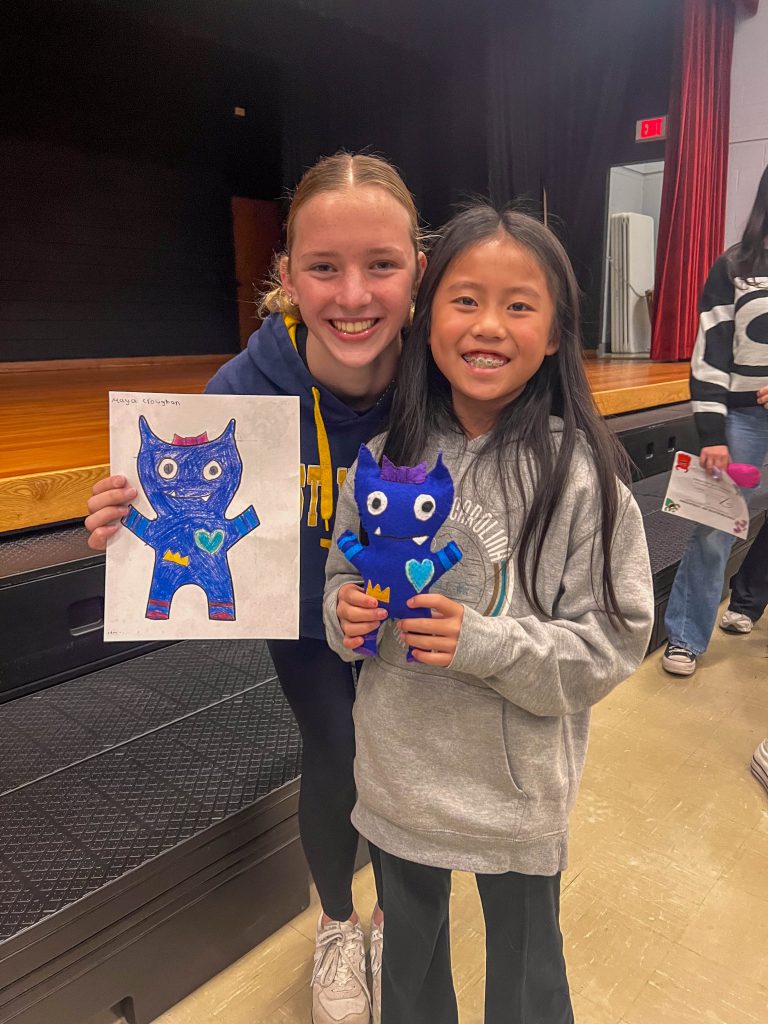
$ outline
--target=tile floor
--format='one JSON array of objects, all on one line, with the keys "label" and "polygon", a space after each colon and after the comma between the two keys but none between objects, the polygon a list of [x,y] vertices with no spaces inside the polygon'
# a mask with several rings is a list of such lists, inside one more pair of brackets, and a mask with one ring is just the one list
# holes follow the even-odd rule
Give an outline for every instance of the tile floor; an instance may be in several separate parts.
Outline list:
[{"label": "tile floor", "polygon": [[[577,1024],[766,1024],[768,1020],[768,795],[749,774],[748,763],[756,744],[768,733],[768,622],[762,621],[749,637],[730,637],[717,630],[709,651],[694,678],[676,680],[662,672],[659,651],[646,660],[636,674],[595,709],[588,763],[572,823],[571,865],[563,880],[562,921]],[[314,906],[156,1021],[164,1024],[310,1024],[309,981],[317,910]],[[456,875],[452,900],[454,970],[462,1024],[482,1023],[484,954],[482,918],[472,876]],[[375,896],[369,867],[355,878],[356,902],[362,916],[368,916]]]}]

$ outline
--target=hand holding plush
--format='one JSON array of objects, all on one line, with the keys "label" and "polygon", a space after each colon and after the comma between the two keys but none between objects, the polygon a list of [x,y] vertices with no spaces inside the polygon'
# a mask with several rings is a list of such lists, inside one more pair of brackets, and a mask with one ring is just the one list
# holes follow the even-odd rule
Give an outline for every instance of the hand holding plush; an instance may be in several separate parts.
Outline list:
[{"label": "hand holding plush", "polygon": [[[439,453],[434,469],[428,473],[425,463],[412,467],[396,467],[385,456],[381,469],[367,447],[362,445],[359,452],[355,484],[355,497],[362,525],[368,537],[368,545],[364,546],[353,532],[347,531],[339,537],[338,547],[363,577],[365,593],[374,598],[395,618],[424,618],[424,610],[408,608],[407,601],[418,594],[427,593],[436,581],[462,559],[461,549],[453,542],[435,552],[431,552],[431,543],[450,513],[454,495],[453,480]],[[377,629],[365,634],[363,645],[356,650],[362,655],[376,653]]]}]

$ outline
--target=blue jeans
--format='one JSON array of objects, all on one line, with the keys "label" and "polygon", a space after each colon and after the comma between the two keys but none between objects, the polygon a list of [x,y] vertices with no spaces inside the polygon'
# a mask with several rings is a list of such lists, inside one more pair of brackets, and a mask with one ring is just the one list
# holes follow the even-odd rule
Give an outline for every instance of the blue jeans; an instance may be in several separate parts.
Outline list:
[{"label": "blue jeans", "polygon": [[[674,581],[665,617],[665,624],[670,643],[681,646],[698,656],[706,651],[714,627],[723,587],[725,569],[735,537],[725,532],[704,526],[697,526],[690,538]],[[726,434],[731,462],[751,464],[762,468],[768,451],[768,408],[759,406],[730,410],[726,420]],[[748,502],[755,492],[744,490],[744,495]]]}]

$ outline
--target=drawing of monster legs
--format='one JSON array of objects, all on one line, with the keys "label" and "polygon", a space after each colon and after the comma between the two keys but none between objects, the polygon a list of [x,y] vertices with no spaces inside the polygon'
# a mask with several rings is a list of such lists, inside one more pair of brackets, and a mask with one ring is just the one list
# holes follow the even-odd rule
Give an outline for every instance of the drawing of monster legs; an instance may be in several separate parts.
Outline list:
[{"label": "drawing of monster legs", "polygon": [[223,553],[220,557],[211,560],[210,564],[200,575],[197,581],[205,592],[208,603],[209,619],[220,621],[232,621],[236,619],[233,586],[230,569],[226,557]]},{"label": "drawing of monster legs", "polygon": [[154,620],[167,620],[170,616],[171,602],[176,591],[184,581],[180,578],[179,567],[170,563],[160,562],[155,565],[150,588],[150,592],[145,617]]},{"label": "drawing of monster legs", "polygon": [[218,586],[213,591],[206,589],[206,593],[208,604],[209,617],[211,620],[232,621],[236,618],[235,612],[234,593],[230,579],[228,590],[223,586]]}]

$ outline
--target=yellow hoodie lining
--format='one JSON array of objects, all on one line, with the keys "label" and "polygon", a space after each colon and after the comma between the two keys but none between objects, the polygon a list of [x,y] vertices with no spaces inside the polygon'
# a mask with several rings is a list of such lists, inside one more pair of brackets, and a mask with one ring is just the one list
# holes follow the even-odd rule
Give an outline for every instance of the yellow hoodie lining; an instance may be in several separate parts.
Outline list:
[{"label": "yellow hoodie lining", "polygon": [[[333,485],[333,469],[327,432],[322,415],[320,403],[320,392],[317,387],[313,387],[312,392],[314,400],[314,414],[320,469],[320,515],[325,525],[326,532],[330,532],[330,522],[333,516],[334,508]],[[286,314],[283,318],[293,347],[298,352],[296,337],[296,328],[301,321]],[[320,542],[322,547],[330,548],[330,538],[322,538]]]}]

